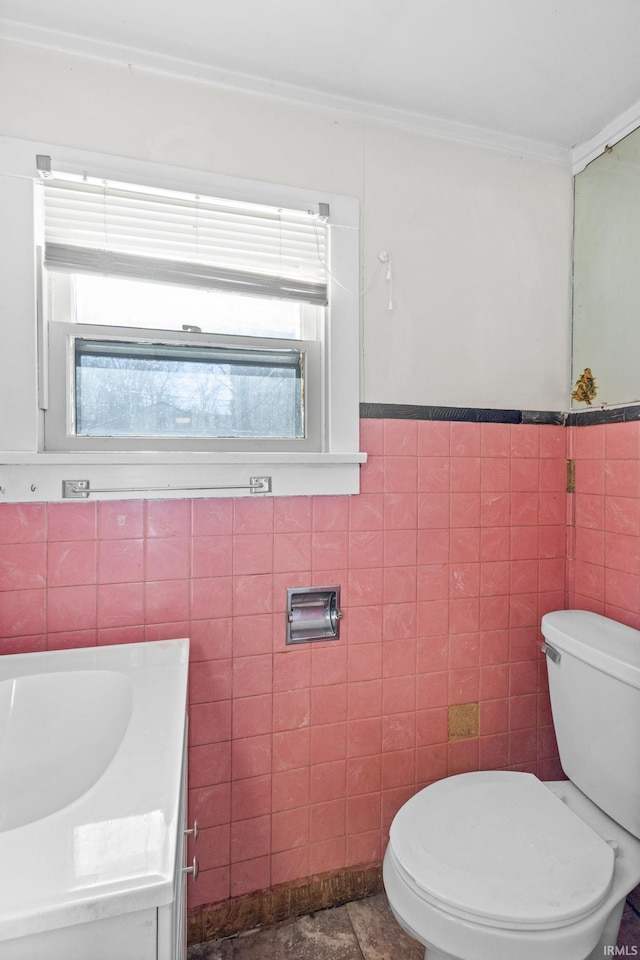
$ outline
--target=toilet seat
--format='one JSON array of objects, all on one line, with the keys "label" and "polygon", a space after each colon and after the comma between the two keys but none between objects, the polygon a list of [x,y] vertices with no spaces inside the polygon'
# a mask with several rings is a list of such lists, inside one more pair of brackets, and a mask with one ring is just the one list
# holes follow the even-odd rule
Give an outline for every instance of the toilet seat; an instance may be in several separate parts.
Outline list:
[{"label": "toilet seat", "polygon": [[552,929],[574,923],[593,912],[605,900],[613,882],[615,851],[537,778],[529,774],[506,771],[487,771],[450,777],[432,784],[411,798],[396,815],[390,830],[389,852],[399,875],[422,899],[446,913],[478,924],[520,930]]}]

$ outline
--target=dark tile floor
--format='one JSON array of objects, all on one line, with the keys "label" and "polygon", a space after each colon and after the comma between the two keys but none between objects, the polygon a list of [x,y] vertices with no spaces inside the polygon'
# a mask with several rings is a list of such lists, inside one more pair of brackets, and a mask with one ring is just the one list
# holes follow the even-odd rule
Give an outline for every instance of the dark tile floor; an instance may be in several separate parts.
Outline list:
[{"label": "dark tile floor", "polygon": [[[282,923],[270,929],[251,932],[227,939],[195,945],[188,950],[188,960],[424,960],[424,948],[405,934],[398,926],[390,911],[384,893],[372,897],[302,917],[294,921]],[[619,956],[640,956],[640,913],[628,902],[624,913],[618,942]],[[633,902],[640,907],[640,897]]]}]

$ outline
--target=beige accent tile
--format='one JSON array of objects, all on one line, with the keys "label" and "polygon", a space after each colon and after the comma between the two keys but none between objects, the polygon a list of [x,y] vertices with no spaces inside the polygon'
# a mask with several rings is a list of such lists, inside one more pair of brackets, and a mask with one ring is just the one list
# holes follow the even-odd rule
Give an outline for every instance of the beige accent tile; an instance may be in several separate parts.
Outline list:
[{"label": "beige accent tile", "polygon": [[479,736],[479,703],[456,704],[448,707],[448,741],[472,738]]}]

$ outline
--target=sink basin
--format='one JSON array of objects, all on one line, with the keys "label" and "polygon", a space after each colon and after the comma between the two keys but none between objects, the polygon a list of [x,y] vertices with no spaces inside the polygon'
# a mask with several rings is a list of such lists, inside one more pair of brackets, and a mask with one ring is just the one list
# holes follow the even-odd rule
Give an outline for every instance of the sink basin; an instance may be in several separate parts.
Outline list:
[{"label": "sink basin", "polygon": [[[154,957],[165,939],[174,937],[174,908],[182,880],[183,845],[189,640],[179,639],[89,646],[0,656],[0,959],[31,960],[35,958],[140,957],[144,942]],[[117,933],[117,944],[105,935]]]},{"label": "sink basin", "polygon": [[0,681],[0,832],[8,831],[43,818],[65,807],[84,794],[98,781],[110,764],[124,737],[132,712],[132,683],[125,674],[109,670],[77,670],[26,675]]}]

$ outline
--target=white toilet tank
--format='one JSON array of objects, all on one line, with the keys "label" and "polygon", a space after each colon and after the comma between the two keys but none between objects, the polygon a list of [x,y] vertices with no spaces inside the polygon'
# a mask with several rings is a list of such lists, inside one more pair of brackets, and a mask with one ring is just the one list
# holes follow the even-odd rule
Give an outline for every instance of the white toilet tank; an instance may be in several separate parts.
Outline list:
[{"label": "white toilet tank", "polygon": [[587,611],[567,610],[546,614],[542,619],[542,631],[548,647],[547,662],[553,718],[562,766],[569,779],[599,807],[634,836],[640,839],[640,632],[602,616]]}]

